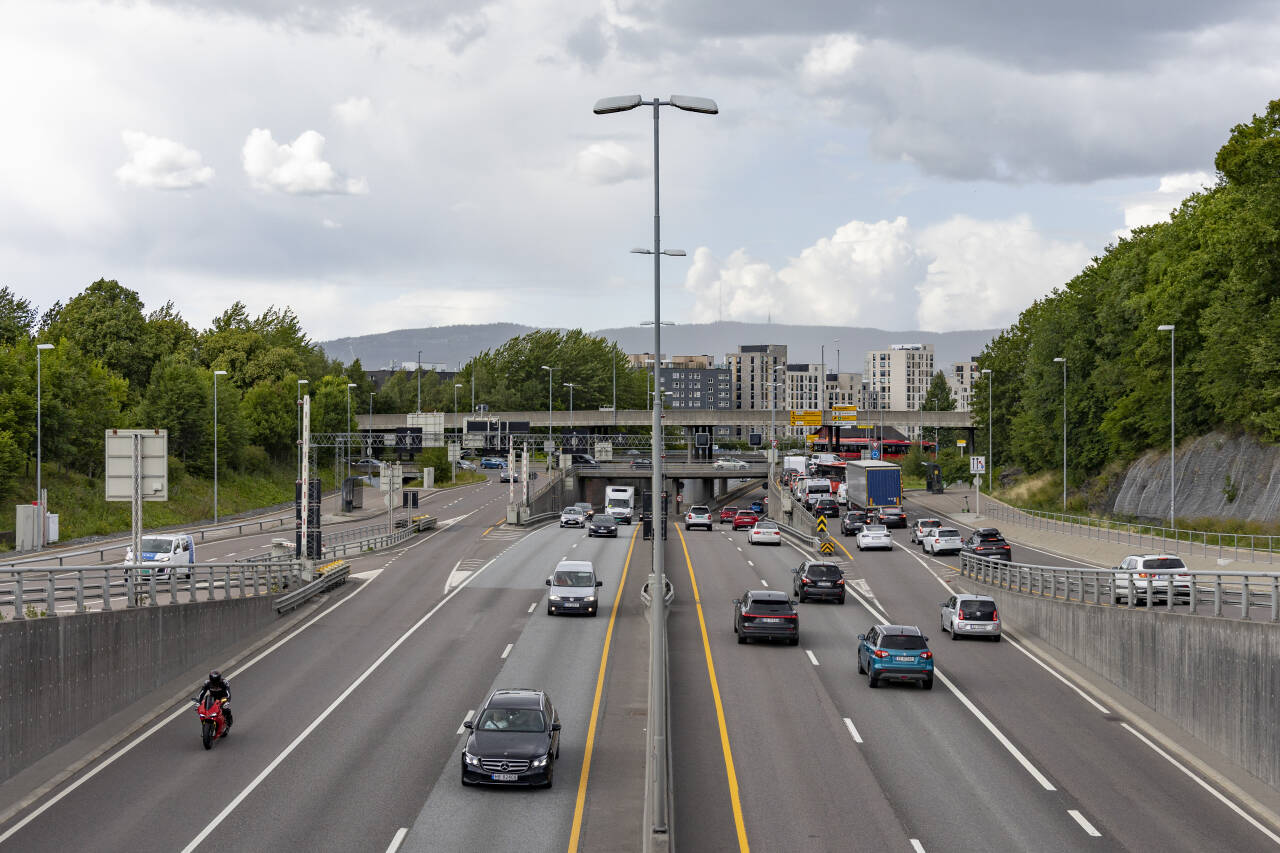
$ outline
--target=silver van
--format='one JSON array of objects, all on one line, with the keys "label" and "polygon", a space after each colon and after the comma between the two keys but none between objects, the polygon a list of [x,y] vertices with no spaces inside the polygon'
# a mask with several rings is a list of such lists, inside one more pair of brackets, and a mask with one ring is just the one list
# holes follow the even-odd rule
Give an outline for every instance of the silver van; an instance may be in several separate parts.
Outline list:
[{"label": "silver van", "polygon": [[592,563],[588,561],[561,561],[556,567],[552,575],[546,579],[546,585],[550,587],[547,605],[547,614],[584,613],[593,617],[597,615],[598,607],[598,597],[595,591],[604,584],[596,577]]}]

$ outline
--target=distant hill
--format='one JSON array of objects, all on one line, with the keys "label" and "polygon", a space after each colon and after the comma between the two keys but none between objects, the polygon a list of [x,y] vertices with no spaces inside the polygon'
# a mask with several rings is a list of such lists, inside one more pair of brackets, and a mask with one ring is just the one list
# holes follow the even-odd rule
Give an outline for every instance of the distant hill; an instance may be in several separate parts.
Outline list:
[{"label": "distant hill", "polygon": [[[940,333],[918,331],[896,332],[860,327],[810,326],[758,323],[719,322],[715,323],[663,327],[663,352],[668,355],[712,354],[719,361],[742,344],[785,344],[792,363],[819,362],[821,346],[826,345],[828,364],[834,369],[837,338],[839,342],[841,370],[860,372],[865,351],[888,348],[891,344],[917,343],[934,345],[936,366],[940,367],[978,355],[999,330],[972,330]],[[531,332],[534,327],[511,323],[499,323],[408,329],[320,342],[327,356],[349,362],[357,356],[366,369],[384,368],[394,363],[414,361],[421,349],[423,362],[457,365],[484,351],[494,349],[513,337]],[[591,333],[615,341],[628,353],[652,351],[652,328],[625,327],[596,330]]]}]

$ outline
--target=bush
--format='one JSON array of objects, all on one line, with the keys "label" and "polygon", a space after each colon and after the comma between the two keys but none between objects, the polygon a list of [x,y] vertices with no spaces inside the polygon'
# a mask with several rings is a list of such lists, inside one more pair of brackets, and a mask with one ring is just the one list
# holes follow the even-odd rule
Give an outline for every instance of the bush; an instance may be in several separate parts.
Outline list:
[{"label": "bush", "polygon": [[452,482],[452,466],[448,458],[447,448],[438,447],[431,447],[422,449],[417,461],[422,470],[432,466],[435,470],[435,484],[448,484]]},{"label": "bush", "polygon": [[240,455],[238,469],[243,473],[251,475],[263,475],[272,472],[272,463],[269,455],[265,449],[258,445],[247,445]]}]

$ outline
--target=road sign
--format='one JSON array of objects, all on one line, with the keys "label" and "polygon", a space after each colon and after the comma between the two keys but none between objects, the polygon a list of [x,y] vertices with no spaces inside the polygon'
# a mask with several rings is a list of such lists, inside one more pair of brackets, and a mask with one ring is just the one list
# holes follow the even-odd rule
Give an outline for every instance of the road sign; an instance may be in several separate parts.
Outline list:
[{"label": "road sign", "polygon": [[858,416],[856,412],[850,413],[835,413],[832,417],[833,422],[838,423],[842,423],[857,424],[858,420]]},{"label": "road sign", "polygon": [[859,408],[855,405],[835,405],[831,407],[833,412],[851,412],[856,413]]},{"label": "road sign", "polygon": [[452,441],[447,443],[448,459],[451,462],[456,462],[460,460],[461,456],[461,446],[460,442]]},{"label": "road sign", "polygon": [[775,449],[777,448],[778,444],[778,442],[776,438],[772,438],[774,439],[771,439],[771,447]]},{"label": "road sign", "polygon": [[795,426],[822,426],[823,414],[821,410],[792,410],[789,412],[790,418],[790,425]]},{"label": "road sign", "polygon": [[594,458],[599,462],[608,462],[613,461],[613,446],[612,442],[596,442],[595,447]]},{"label": "road sign", "polygon": [[815,441],[815,436],[811,434],[804,436],[806,443],[811,443]]},{"label": "road sign", "polygon": [[967,443],[967,439],[957,439],[955,444],[959,447],[964,447]]},{"label": "road sign", "polygon": [[830,555],[834,554],[834,546],[830,541],[825,541],[820,544],[819,551],[823,554]]},{"label": "road sign", "polygon": [[[167,429],[111,429],[105,431],[105,479],[107,501],[132,501],[134,496],[134,479],[140,477],[140,496],[143,501],[166,501],[168,484],[167,443]],[[139,467],[135,470],[134,453],[134,434],[140,436]]]},{"label": "road sign", "polygon": [[986,472],[985,456],[978,456],[970,456],[970,474],[982,474]]},{"label": "road sign", "polygon": [[872,449],[870,453],[871,460],[878,460],[880,457],[880,451],[877,449]]},{"label": "road sign", "polygon": [[819,516],[816,523],[816,529],[818,533],[825,534],[827,531],[826,516]]}]

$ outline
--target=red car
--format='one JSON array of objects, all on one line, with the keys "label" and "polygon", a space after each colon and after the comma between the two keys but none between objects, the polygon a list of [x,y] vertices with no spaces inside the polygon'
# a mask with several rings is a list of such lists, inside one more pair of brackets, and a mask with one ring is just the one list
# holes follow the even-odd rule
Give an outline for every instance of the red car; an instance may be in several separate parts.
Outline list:
[{"label": "red car", "polygon": [[752,528],[759,520],[759,516],[754,512],[749,509],[743,509],[736,512],[732,519],[732,527],[735,531],[746,528]]},{"label": "red car", "polygon": [[719,521],[723,523],[732,522],[738,511],[738,508],[733,506],[726,506],[720,512]]}]

